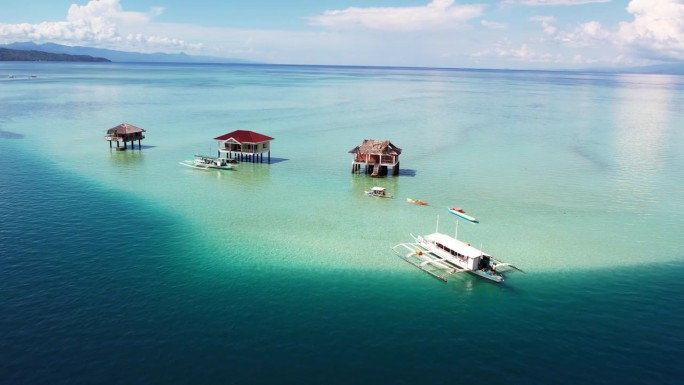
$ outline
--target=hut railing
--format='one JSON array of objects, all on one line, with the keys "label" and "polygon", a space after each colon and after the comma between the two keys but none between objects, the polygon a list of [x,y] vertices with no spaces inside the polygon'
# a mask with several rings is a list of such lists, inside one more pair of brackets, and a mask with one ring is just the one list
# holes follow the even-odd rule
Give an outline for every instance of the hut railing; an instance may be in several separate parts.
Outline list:
[{"label": "hut railing", "polygon": [[375,155],[371,155],[363,154],[361,155],[356,155],[354,158],[354,162],[361,163],[366,163],[372,165],[380,164],[381,165],[394,165],[397,160],[395,156],[389,155],[380,155],[382,156]]},{"label": "hut railing", "polygon": [[380,163],[383,164],[395,164],[396,162],[396,158],[395,156],[387,155],[383,155],[382,157],[381,155]]},{"label": "hut railing", "polygon": [[229,152],[233,152],[247,154],[259,154],[264,153],[270,151],[270,149],[268,148],[249,148],[245,146],[240,147],[238,146],[219,146],[219,151]]},{"label": "hut railing", "polygon": [[141,140],[145,138],[145,136],[141,134],[133,134],[131,135],[105,135],[105,140],[112,141],[120,141]]}]

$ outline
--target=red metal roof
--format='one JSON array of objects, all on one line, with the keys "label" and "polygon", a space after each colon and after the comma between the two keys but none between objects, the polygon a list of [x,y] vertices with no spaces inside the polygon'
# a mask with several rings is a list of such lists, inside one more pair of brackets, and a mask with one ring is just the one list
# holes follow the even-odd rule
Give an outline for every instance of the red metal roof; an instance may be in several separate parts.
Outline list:
[{"label": "red metal roof", "polygon": [[213,139],[218,140],[225,141],[231,138],[240,143],[257,143],[266,142],[274,139],[274,138],[258,133],[252,131],[242,130],[238,130],[222,135]]}]

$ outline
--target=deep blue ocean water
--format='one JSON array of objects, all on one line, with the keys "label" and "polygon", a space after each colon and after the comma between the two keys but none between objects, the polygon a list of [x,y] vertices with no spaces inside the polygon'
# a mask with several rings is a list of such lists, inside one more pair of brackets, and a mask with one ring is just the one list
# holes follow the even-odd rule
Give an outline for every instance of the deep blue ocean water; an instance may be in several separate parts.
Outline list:
[{"label": "deep blue ocean water", "polygon": [[[412,118],[436,130],[425,135],[457,136],[471,159],[479,145],[494,164],[480,161],[480,176],[467,173],[479,163],[459,156],[458,176],[482,186],[499,177],[498,191],[472,189],[456,182],[442,184],[479,212],[482,225],[459,230],[504,251],[509,247],[528,273],[512,275],[503,286],[463,276],[445,284],[403,263],[389,252],[389,246],[405,240],[408,229],[432,227],[439,208],[422,208],[398,202],[370,202],[359,193],[371,183],[384,183],[395,191],[441,203],[442,195],[423,185],[447,169],[430,156],[425,142],[409,143],[410,133],[396,131],[404,105],[397,92],[426,82],[435,102],[450,82],[472,83],[478,87],[457,84],[473,93],[486,82],[494,89],[540,93],[567,83],[591,99],[607,97],[615,79],[582,75],[472,72],[456,79],[428,70],[407,75],[383,69],[309,69],[250,68],[219,87],[184,67],[160,67],[174,76],[155,75],[156,66],[93,69],[99,80],[92,80],[89,66],[56,67],[63,78],[43,74],[42,93],[35,93],[30,85],[2,83],[0,166],[0,382],[12,384],[175,383],[363,383],[660,384],[682,384],[684,332],[684,259],[678,230],[683,180],[676,170],[681,158],[674,149],[625,159],[619,168],[608,150],[637,149],[646,145],[573,130],[575,152],[593,160],[585,175],[585,164],[525,140],[528,125],[510,127],[500,148],[492,132],[464,134],[460,127],[480,123],[443,112],[452,106],[431,105],[434,113]],[[380,182],[349,174],[348,155],[311,165],[308,157],[319,157],[318,149],[278,154],[280,160],[271,166],[243,165],[233,174],[204,174],[180,169],[176,162],[199,146],[186,139],[164,139],[151,128],[142,152],[110,153],[100,131],[133,115],[148,123],[186,118],[201,132],[201,147],[214,130],[229,132],[230,127],[214,128],[221,109],[197,112],[208,99],[234,112],[224,119],[234,123],[267,125],[279,135],[275,145],[334,143],[351,131],[352,143],[339,146],[350,150],[364,134],[345,124],[361,118],[341,114],[342,128],[335,129],[334,116],[356,97],[384,85],[378,96],[395,100],[393,113],[367,103],[357,113],[389,129],[380,132],[403,140],[408,174]],[[535,193],[519,194],[519,184],[504,175],[539,162],[532,148],[556,167],[544,174],[542,167],[515,175],[538,187]],[[568,197],[564,207],[554,205],[560,194],[544,184],[544,178],[566,181],[559,187],[599,201],[580,204]],[[676,113],[669,123],[653,113],[676,148],[682,131]],[[641,195],[643,207],[661,215],[662,225],[639,213],[627,192]],[[215,97],[222,87],[237,87],[248,102]],[[493,122],[519,110],[495,105],[484,120]],[[168,99],[155,99],[164,92],[186,101],[160,115]],[[601,234],[567,243],[558,232],[591,233]],[[367,221],[388,218],[382,233],[375,233]],[[537,131],[541,143],[558,139],[558,132]],[[657,238],[646,247],[641,239],[628,242],[635,232]],[[597,112],[623,107],[610,97]],[[522,211],[542,222],[529,231]],[[642,184],[630,178],[650,169],[650,179]],[[627,255],[630,249],[650,251],[643,260]],[[634,209],[627,224],[615,207]],[[257,108],[263,103],[280,114],[279,120]],[[154,118],[138,115],[141,98]],[[54,145],[40,139],[50,132],[58,132]],[[56,87],[69,93],[64,100],[49,92]],[[615,183],[627,189],[596,193]],[[677,87],[670,97],[680,101],[682,91]],[[666,82],[651,93],[662,97]],[[482,115],[489,107],[473,102]],[[541,115],[553,122],[554,109]],[[324,87],[334,77],[334,92]],[[590,207],[597,223],[586,218]],[[618,92],[632,94],[624,83]],[[262,219],[261,204],[271,216]],[[524,235],[529,245],[515,241]]]}]

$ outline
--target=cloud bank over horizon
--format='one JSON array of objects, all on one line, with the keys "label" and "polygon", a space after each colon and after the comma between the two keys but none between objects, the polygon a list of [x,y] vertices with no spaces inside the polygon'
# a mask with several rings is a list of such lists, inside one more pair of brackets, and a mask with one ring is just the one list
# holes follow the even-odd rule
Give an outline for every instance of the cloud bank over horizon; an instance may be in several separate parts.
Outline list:
[{"label": "cloud bank over horizon", "polygon": [[118,0],[92,0],[81,6],[73,3],[68,10],[64,21],[47,21],[37,24],[22,23],[18,24],[0,24],[0,35],[4,41],[16,40],[42,42],[52,42],[69,45],[90,45],[101,48],[113,48],[122,47],[129,49],[181,50],[186,49],[196,50],[202,47],[202,43],[190,44],[180,39],[151,35],[134,31],[143,30],[153,22],[153,18],[161,14],[164,9],[160,7],[151,8],[148,13],[124,11]]},{"label": "cloud bank over horizon", "polygon": [[[421,5],[376,7],[342,7],[338,9],[306,8],[301,10],[299,19],[292,21],[292,27],[263,28],[235,26],[229,22],[206,24],[165,17],[170,6],[155,6],[143,11],[124,10],[121,0],[90,0],[81,5],[73,4],[66,10],[66,17],[34,23],[4,23],[0,15],[0,44],[21,41],[47,42],[140,52],[186,53],[281,63],[304,64],[336,64],[430,66],[506,68],[568,68],[586,66],[622,66],[684,61],[684,0],[630,0],[619,7],[607,0],[504,0],[498,3],[462,4],[455,0],[433,0]],[[610,18],[600,19],[597,15],[597,6],[615,10]],[[221,5],[227,16],[236,11],[228,5]],[[569,17],[568,9],[577,10],[575,19]],[[207,0],[194,0],[199,4]]]}]

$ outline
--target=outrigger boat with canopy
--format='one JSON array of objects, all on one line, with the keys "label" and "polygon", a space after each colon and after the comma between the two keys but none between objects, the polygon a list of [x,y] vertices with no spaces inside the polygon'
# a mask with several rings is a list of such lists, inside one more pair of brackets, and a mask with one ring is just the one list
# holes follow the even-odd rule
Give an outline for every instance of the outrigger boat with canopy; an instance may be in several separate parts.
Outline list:
[{"label": "outrigger boat with canopy", "polygon": [[220,158],[202,155],[195,155],[193,160],[187,160],[179,163],[182,165],[193,168],[205,170],[213,169],[228,170],[234,170],[238,162],[233,159],[224,158]]},{"label": "outrigger boat with canopy", "polygon": [[441,280],[446,281],[448,276],[459,273],[467,272],[485,279],[499,283],[505,281],[502,272],[509,270],[523,271],[509,263],[504,262],[472,246],[453,237],[439,232],[438,227],[435,233],[424,236],[411,235],[415,242],[399,244],[391,248],[397,255],[414,266]]}]

